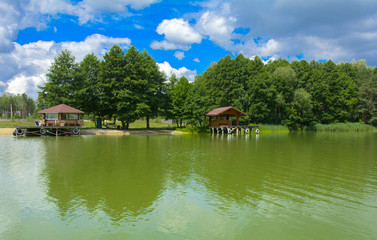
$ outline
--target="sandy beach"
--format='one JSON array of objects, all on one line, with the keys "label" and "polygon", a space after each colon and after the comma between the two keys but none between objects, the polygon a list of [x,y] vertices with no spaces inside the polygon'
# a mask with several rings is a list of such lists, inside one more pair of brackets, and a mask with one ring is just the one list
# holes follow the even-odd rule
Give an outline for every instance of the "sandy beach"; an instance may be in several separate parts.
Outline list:
[{"label": "sandy beach", "polygon": [[0,136],[11,136],[12,134],[15,129],[16,128],[0,128]]}]

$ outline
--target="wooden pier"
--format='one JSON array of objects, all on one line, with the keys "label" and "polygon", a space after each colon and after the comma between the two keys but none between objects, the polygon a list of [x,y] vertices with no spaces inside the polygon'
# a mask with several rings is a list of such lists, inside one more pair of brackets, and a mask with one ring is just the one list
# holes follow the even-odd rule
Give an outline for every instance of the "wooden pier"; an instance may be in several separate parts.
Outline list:
[{"label": "wooden pier", "polygon": [[232,133],[238,134],[242,133],[243,130],[244,134],[250,134],[254,131],[252,130],[255,129],[255,133],[258,134],[259,134],[259,130],[258,126],[240,125],[221,125],[223,126],[214,127],[210,127],[211,131],[211,133],[221,133],[234,134]]},{"label": "wooden pier", "polygon": [[13,133],[14,136],[69,136],[80,135],[80,127],[74,126],[63,126],[65,127],[57,126],[18,126],[14,132]]},{"label": "wooden pier", "polygon": [[257,135],[259,132],[258,126],[239,125],[239,118],[242,117],[248,116],[247,114],[231,106],[223,107],[217,108],[205,114],[208,119],[208,124],[210,129],[212,133],[225,133],[229,134],[236,133],[241,133],[242,131],[246,134],[251,134],[254,128]]},{"label": "wooden pier", "polygon": [[40,122],[36,121],[36,126],[18,126],[13,133],[14,136],[63,136],[80,135],[80,129],[84,123],[80,116],[85,113],[80,110],[71,107],[64,104],[62,104],[46,109],[39,111],[41,115],[42,119]]}]

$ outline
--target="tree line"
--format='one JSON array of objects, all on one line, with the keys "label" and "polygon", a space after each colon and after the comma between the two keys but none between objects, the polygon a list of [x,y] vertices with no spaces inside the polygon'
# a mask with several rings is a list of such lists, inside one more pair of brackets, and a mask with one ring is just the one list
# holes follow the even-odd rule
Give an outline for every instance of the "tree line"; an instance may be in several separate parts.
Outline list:
[{"label": "tree line", "polygon": [[16,118],[25,119],[32,116],[35,113],[36,107],[35,101],[30,97],[25,94],[26,93],[22,94],[13,95],[9,93],[5,92],[0,98],[0,117],[9,119]]},{"label": "tree line", "polygon": [[149,129],[149,119],[159,116],[169,119],[176,119],[179,125],[184,121],[192,125],[204,127],[207,123],[205,113],[215,108],[225,106],[233,106],[248,114],[248,118],[242,120],[244,125],[250,122],[256,123],[279,124],[285,125],[292,129],[300,128],[318,123],[353,122],[361,122],[377,125],[377,69],[367,66],[365,61],[336,64],[330,60],[326,62],[321,62],[301,60],[291,62],[281,59],[265,63],[258,57],[249,59],[240,54],[232,59],[229,55],[212,64],[191,83],[184,77],[179,78],[173,75],[168,79],[159,71],[156,61],[145,51],[139,51],[133,45],[126,51],[115,44],[109,51],[105,53],[102,60],[93,54],[89,54],[79,63],[75,62],[75,57],[67,50],[62,51],[54,60],[47,74],[48,80],[38,95],[38,108],[50,107],[62,103],[81,109],[92,116],[120,120],[124,129],[137,119],[145,118]]},{"label": "tree line", "polygon": [[[194,81],[187,106],[192,115],[199,114],[218,106],[235,106],[249,115],[248,121],[259,123],[282,124],[292,129],[300,128],[318,123],[326,124],[340,122],[363,122],[377,126],[377,68],[368,67],[364,60],[336,64],[331,60],[320,63],[313,60],[309,63],[305,60],[291,62],[281,59],[270,61],[266,64],[258,57],[251,59],[239,55],[233,59],[229,56],[224,57],[218,62],[213,64]],[[205,124],[204,118],[198,124]]]}]

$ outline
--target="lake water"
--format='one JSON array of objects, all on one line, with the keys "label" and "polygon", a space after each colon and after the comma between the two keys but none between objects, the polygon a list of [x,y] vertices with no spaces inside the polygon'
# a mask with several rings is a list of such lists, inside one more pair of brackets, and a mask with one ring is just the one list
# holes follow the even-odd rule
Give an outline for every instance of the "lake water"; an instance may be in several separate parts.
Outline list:
[{"label": "lake water", "polygon": [[204,239],[364,239],[377,239],[377,133],[314,133],[262,134],[258,136],[203,135],[183,136],[161,135],[101,136],[18,138],[0,136],[0,239]]}]

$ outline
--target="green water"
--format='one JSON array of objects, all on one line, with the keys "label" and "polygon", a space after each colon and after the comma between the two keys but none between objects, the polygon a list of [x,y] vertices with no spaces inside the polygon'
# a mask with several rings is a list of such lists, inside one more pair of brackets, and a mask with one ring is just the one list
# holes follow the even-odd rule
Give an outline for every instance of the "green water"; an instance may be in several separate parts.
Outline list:
[{"label": "green water", "polygon": [[377,239],[377,133],[308,133],[304,134],[265,134],[246,136],[207,135],[181,136],[165,135],[56,137],[24,138],[0,137],[0,239],[204,239]]}]

